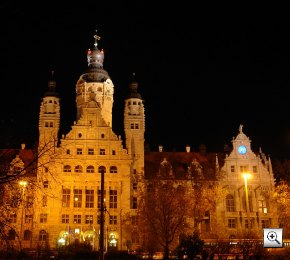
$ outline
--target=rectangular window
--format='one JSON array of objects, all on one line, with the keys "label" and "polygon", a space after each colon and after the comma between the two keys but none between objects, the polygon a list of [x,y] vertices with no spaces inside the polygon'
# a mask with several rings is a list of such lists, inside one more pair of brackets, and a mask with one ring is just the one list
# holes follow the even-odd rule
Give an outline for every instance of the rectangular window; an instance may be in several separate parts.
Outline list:
[{"label": "rectangular window", "polygon": [[93,224],[93,215],[85,215],[85,224]]},{"label": "rectangular window", "polygon": [[[98,207],[100,210],[101,206],[101,190],[98,190]],[[105,189],[104,192],[104,200],[105,202],[106,193]]]},{"label": "rectangular window", "polygon": [[94,206],[94,190],[87,190],[85,191],[86,195],[86,206],[84,207],[89,208],[93,208]]},{"label": "rectangular window", "polygon": [[248,166],[242,165],[240,167],[240,172],[243,173],[248,172]]},{"label": "rectangular window", "polygon": [[43,187],[46,188],[48,188],[48,181],[44,181],[43,183]]},{"label": "rectangular window", "polygon": [[133,190],[137,190],[137,182],[133,182]]},{"label": "rectangular window", "polygon": [[31,196],[27,196],[26,199],[26,208],[31,208],[33,205],[33,198]]},{"label": "rectangular window", "polygon": [[62,192],[62,206],[65,207],[70,207],[70,189],[63,189]]},{"label": "rectangular window", "polygon": [[47,223],[47,214],[45,213],[41,213],[40,216],[40,223]]},{"label": "rectangular window", "polygon": [[252,217],[250,220],[250,227],[249,224],[249,220],[247,219],[245,219],[245,228],[251,228],[249,229],[253,228],[254,224],[254,220],[255,221]]},{"label": "rectangular window", "polygon": [[270,222],[267,218],[266,220],[261,220],[262,229],[263,228],[269,228],[270,226]]},{"label": "rectangular window", "polygon": [[97,218],[97,224],[100,224],[100,215],[98,215]]},{"label": "rectangular window", "polygon": [[47,195],[44,195],[42,199],[42,207],[47,207],[47,202],[48,200]]},{"label": "rectangular window", "polygon": [[65,224],[69,223],[69,214],[62,214],[62,216],[61,223]]},{"label": "rectangular window", "polygon": [[88,151],[88,155],[94,155],[94,149],[89,148]]},{"label": "rectangular window", "polygon": [[131,123],[131,129],[134,129],[134,123]]},{"label": "rectangular window", "polygon": [[79,208],[83,207],[82,206],[82,190],[80,189],[74,189],[74,207]]},{"label": "rectangular window", "polygon": [[236,219],[234,218],[229,218],[228,221],[228,227],[231,228],[236,228]]},{"label": "rectangular window", "polygon": [[235,171],[235,166],[233,165],[230,166],[230,170],[233,174]]},{"label": "rectangular window", "polygon": [[81,215],[74,215],[74,224],[81,224]]},{"label": "rectangular window", "polygon": [[109,224],[112,225],[117,225],[117,216],[115,215],[110,215],[109,218]]},{"label": "rectangular window", "polygon": [[116,155],[116,151],[114,150],[112,150],[112,155]]},{"label": "rectangular window", "polygon": [[109,208],[117,208],[117,190],[110,190],[109,197]]},{"label": "rectangular window", "polygon": [[258,166],[253,166],[253,173],[257,173],[258,172],[257,167]]},{"label": "rectangular window", "polygon": [[139,129],[139,124],[136,123],[135,125],[135,129]]},{"label": "rectangular window", "polygon": [[137,197],[133,197],[132,202],[132,209],[137,209]]},{"label": "rectangular window", "polygon": [[77,148],[77,155],[82,155],[82,148]]},{"label": "rectangular window", "polygon": [[16,213],[12,213],[14,214],[10,214],[10,217],[9,222],[12,223],[16,223],[17,217]]},{"label": "rectangular window", "polygon": [[70,149],[67,149],[66,152],[66,154],[70,154]]},{"label": "rectangular window", "polygon": [[32,223],[32,214],[26,214],[25,217],[25,223]]},{"label": "rectangular window", "polygon": [[100,149],[100,155],[105,155],[105,149]]},{"label": "rectangular window", "polygon": [[258,203],[259,208],[259,212],[266,213],[268,213],[266,202],[265,200],[259,200]]}]

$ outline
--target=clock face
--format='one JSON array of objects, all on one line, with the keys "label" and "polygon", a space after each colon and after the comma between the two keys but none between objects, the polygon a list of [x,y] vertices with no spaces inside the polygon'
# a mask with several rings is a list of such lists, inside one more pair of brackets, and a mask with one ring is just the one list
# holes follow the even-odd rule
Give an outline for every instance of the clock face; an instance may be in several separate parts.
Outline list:
[{"label": "clock face", "polygon": [[247,149],[244,145],[240,145],[238,148],[238,152],[241,154],[246,154],[247,150]]}]

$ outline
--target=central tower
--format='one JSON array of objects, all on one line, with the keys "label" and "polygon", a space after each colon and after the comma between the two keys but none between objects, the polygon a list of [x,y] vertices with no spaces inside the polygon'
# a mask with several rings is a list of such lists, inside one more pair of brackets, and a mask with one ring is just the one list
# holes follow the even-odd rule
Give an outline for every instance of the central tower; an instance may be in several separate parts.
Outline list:
[{"label": "central tower", "polygon": [[88,49],[87,54],[88,67],[86,72],[82,74],[77,82],[76,87],[76,94],[77,116],[77,121],[81,116],[84,108],[90,106],[90,102],[96,102],[98,107],[101,108],[101,113],[107,125],[112,127],[112,112],[113,102],[114,86],[106,70],[103,69],[104,54],[104,50],[99,50],[97,46],[100,38],[97,34],[94,35],[95,41],[93,49]]}]

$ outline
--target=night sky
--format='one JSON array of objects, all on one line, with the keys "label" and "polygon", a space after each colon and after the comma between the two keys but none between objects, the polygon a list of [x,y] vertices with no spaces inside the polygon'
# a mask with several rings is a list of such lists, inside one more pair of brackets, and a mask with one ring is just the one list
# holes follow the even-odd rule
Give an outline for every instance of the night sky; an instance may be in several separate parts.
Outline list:
[{"label": "night sky", "polygon": [[178,150],[184,151],[187,144],[197,151],[199,144],[205,144],[210,152],[223,151],[224,144],[231,144],[232,138],[238,134],[239,125],[244,124],[244,132],[252,141],[252,147],[256,152],[261,147],[263,152],[273,158],[290,158],[290,93],[289,89],[290,69],[290,53],[289,22],[281,22],[277,20],[247,19],[224,18],[221,13],[215,15],[190,6],[190,1],[185,5],[154,5],[144,1],[129,2],[117,1],[113,4],[97,4],[95,0],[87,3],[66,5],[49,1],[40,1],[41,6],[10,1],[2,1],[0,5],[1,40],[0,47],[1,80],[0,127],[0,146],[20,147],[21,141],[31,145],[37,140],[40,99],[46,90],[51,71],[54,70],[58,91],[61,97],[61,133],[67,133],[76,117],[75,100],[75,85],[79,77],[87,69],[86,50],[93,47],[95,30],[101,38],[98,47],[105,52],[104,68],[109,74],[115,87],[113,114],[113,129],[117,135],[123,135],[123,117],[124,101],[134,72],[139,83],[139,90],[145,102],[146,124],[145,141],[150,144],[151,150],[157,150],[159,144],[163,144],[165,150]]}]

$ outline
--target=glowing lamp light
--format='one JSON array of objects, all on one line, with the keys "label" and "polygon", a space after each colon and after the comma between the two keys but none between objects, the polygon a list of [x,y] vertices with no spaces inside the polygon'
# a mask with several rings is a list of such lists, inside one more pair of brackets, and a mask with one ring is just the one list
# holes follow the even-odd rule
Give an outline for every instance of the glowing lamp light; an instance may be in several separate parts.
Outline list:
[{"label": "glowing lamp light", "polygon": [[246,173],[242,174],[242,175],[245,181],[252,178],[252,175],[248,173]]},{"label": "glowing lamp light", "polygon": [[60,245],[64,245],[65,243],[65,239],[64,238],[60,238],[58,241],[58,242]]},{"label": "glowing lamp light", "polygon": [[25,188],[27,185],[27,181],[20,181],[19,184],[23,187]]}]

